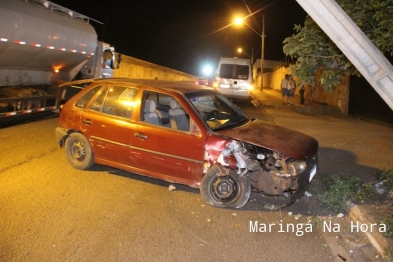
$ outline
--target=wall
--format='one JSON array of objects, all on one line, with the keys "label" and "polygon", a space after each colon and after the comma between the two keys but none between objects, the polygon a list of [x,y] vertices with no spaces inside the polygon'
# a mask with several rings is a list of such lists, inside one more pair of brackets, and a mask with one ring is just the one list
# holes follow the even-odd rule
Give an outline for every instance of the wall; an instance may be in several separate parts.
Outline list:
[{"label": "wall", "polygon": [[334,92],[325,92],[323,87],[320,86],[318,80],[323,71],[316,72],[316,81],[317,85],[315,87],[313,96],[314,100],[319,102],[324,103],[330,106],[334,106],[338,107],[343,114],[348,115],[349,88],[349,74],[344,77],[340,78],[340,85],[335,88]]},{"label": "wall", "polygon": [[[131,57],[130,56],[122,55],[121,58],[120,68],[114,70],[114,77],[123,77],[139,79],[152,79],[165,80],[182,81],[193,82],[197,77],[180,71],[179,71],[158,65]],[[119,56],[116,52],[116,58]],[[115,65],[117,65],[117,61],[115,61]]]},{"label": "wall", "polygon": [[[274,71],[274,69],[279,67],[282,66],[283,62],[279,61],[268,60],[264,60],[264,72],[263,87],[267,87],[272,86],[275,84],[271,83],[272,79],[270,78],[266,78],[267,73],[270,72]],[[260,89],[260,81],[261,77],[260,74],[261,60],[257,59],[253,65],[254,86],[254,89]],[[279,81],[281,82],[282,77]],[[284,73],[283,77],[286,74]]]},{"label": "wall", "polygon": [[[313,89],[310,85],[306,85],[305,98],[312,97],[312,101],[330,106],[337,107],[343,114],[348,115],[349,88],[349,76],[342,77],[340,80],[341,85],[335,88],[335,92],[325,92],[323,88],[319,84],[318,80],[322,72],[317,72],[315,78],[316,76],[316,85]],[[267,88],[279,91],[281,90],[281,80],[284,78],[285,74],[292,74],[287,67],[282,66],[277,68],[270,72],[264,74],[264,88]],[[295,92],[295,95],[298,95],[299,89],[298,87]],[[255,81],[260,81],[260,77],[259,75]],[[296,78],[294,80],[298,82]]]}]

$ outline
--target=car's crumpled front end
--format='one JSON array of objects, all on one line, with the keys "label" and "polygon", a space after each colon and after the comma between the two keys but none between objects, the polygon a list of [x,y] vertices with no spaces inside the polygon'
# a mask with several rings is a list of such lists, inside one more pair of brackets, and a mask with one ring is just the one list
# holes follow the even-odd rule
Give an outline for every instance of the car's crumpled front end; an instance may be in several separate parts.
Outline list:
[{"label": "car's crumpled front end", "polygon": [[[217,158],[215,164],[220,166],[223,170],[226,168],[235,170],[239,176],[244,176],[248,177],[253,187],[269,195],[281,195],[287,192],[292,194],[290,199],[287,204],[288,205],[293,203],[304,194],[313,178],[316,173],[318,158],[318,142],[313,138],[302,133],[260,121],[256,120],[243,126],[230,130],[218,131],[217,133],[228,139]],[[214,143],[214,139],[210,140]]]}]

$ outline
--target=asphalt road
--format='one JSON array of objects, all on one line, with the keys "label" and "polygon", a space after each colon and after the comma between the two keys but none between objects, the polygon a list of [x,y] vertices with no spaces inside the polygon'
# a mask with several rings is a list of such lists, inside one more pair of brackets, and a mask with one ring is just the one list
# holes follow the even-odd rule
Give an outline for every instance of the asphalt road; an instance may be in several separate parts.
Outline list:
[{"label": "asphalt road", "polygon": [[[317,211],[308,206],[306,197],[289,207],[281,210],[269,210],[269,204],[283,200],[252,192],[250,201],[242,209],[220,209],[205,205],[199,194],[199,190],[176,184],[176,191],[168,190],[169,183],[98,165],[87,171],[73,169],[68,163],[63,149],[57,148],[54,136],[54,130],[59,120],[55,118],[0,129],[0,261],[4,262],[15,261],[342,261],[337,254],[348,257],[350,250],[340,242],[337,234],[325,233],[314,225],[305,229],[310,215],[318,215]],[[274,224],[269,232],[250,232],[250,222],[259,225],[257,229]],[[244,106],[247,114],[261,114],[260,109]],[[295,230],[287,227],[293,225]]]}]

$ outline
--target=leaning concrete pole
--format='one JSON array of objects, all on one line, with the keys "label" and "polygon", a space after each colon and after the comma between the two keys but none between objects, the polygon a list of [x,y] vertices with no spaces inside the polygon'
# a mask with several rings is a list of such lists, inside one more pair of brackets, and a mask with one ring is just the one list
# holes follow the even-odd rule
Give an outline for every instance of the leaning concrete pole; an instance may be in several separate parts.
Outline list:
[{"label": "leaning concrete pole", "polygon": [[378,49],[334,0],[296,0],[310,16],[332,40],[341,50],[389,106],[393,111],[393,67],[390,63]]}]

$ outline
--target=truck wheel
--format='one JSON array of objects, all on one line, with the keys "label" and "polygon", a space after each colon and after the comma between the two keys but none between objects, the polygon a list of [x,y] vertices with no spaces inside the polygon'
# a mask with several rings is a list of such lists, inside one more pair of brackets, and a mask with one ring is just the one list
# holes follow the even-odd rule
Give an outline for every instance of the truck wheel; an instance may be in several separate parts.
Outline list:
[{"label": "truck wheel", "polygon": [[79,133],[75,132],[69,135],[66,139],[65,144],[65,150],[67,158],[69,162],[74,168],[83,170],[88,169],[94,165],[94,158],[91,146],[89,142],[84,135]]},{"label": "truck wheel", "polygon": [[206,174],[202,179],[201,182],[200,190],[202,197],[207,204],[217,207],[226,208],[224,207],[235,208],[239,208],[245,205],[249,198],[251,189],[250,182],[246,176],[240,177],[234,170],[230,170],[229,174],[225,176],[218,176],[219,170],[217,166],[213,166]]}]

